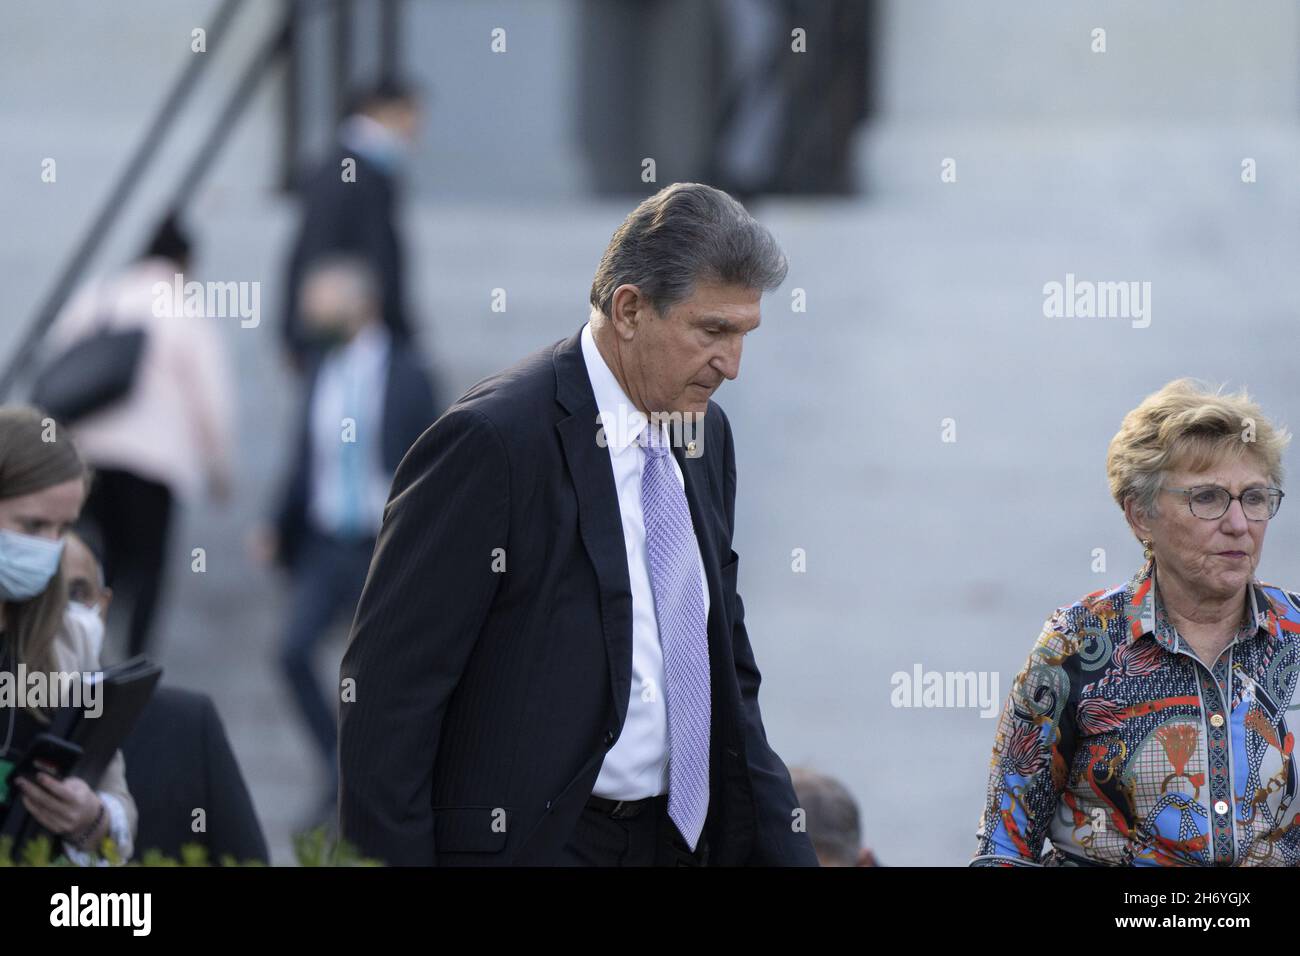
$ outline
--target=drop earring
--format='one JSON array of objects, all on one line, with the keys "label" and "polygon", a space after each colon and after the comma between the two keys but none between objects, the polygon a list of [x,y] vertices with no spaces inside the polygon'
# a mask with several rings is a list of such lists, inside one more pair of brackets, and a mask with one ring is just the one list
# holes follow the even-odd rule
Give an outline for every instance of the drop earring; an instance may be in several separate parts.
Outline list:
[{"label": "drop earring", "polygon": [[1150,539],[1142,539],[1142,543],[1144,548],[1144,560],[1149,563],[1153,559],[1152,542]]}]

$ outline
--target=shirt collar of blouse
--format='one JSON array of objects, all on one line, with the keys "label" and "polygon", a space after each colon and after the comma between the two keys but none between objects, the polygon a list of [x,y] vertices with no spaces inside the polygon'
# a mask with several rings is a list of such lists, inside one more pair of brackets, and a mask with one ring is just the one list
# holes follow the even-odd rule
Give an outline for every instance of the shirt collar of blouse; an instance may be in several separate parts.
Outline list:
[{"label": "shirt collar of blouse", "polygon": [[[1155,562],[1151,558],[1132,578],[1126,588],[1126,631],[1130,643],[1150,633],[1167,650],[1176,651],[1176,632],[1165,616],[1156,581]],[[1233,642],[1248,640],[1264,632],[1280,638],[1281,630],[1276,609],[1260,582],[1252,576],[1247,591],[1247,604],[1240,629]]]}]

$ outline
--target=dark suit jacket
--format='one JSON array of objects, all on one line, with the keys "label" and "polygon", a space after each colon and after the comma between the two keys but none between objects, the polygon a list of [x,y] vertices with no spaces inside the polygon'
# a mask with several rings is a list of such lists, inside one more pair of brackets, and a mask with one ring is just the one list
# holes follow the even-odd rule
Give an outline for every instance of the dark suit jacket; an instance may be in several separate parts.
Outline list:
[{"label": "dark suit jacket", "polygon": [[[210,863],[217,864],[227,853],[240,863],[251,860],[269,862],[266,843],[241,772],[213,703],[206,695],[172,687],[158,686],[123,745],[127,784],[140,812],[133,859],[140,860],[146,851],[156,849],[179,860],[181,845],[197,842],[208,847]],[[194,808],[205,809],[207,832],[194,833],[192,827]]]},{"label": "dark suit jacket", "polygon": [[[288,260],[282,333],[287,349],[303,360],[311,349],[302,333],[298,311],[299,288],[305,271],[318,257],[334,254],[355,254],[370,262],[382,289],[384,322],[396,338],[409,338],[411,329],[405,310],[403,254],[394,216],[396,185],[391,175],[378,165],[340,144],[336,145],[328,161],[305,178],[300,191],[304,214]],[[341,164],[345,157],[356,160],[356,182],[343,182]]]},{"label": "dark suit jacket", "polygon": [[[409,344],[394,340],[391,347],[382,412],[381,456],[385,470],[394,473],[409,448],[436,417],[437,409],[433,382],[419,362],[418,356]],[[313,477],[310,440],[311,408],[320,366],[320,357],[316,356],[310,367],[298,421],[293,457],[274,521],[279,539],[278,561],[290,568],[295,565],[307,527],[307,512]]]},{"label": "dark suit jacket", "polygon": [[[596,406],[577,334],[472,387],[413,446],[397,473],[340,674],[355,679],[355,700],[340,705],[342,834],[368,854],[395,864],[552,864],[571,834],[607,752],[621,733],[631,690],[632,602],[620,513],[607,449],[597,444]],[[731,429],[721,408],[710,402],[700,457],[678,455],[711,596],[708,624],[712,694],[711,801],[705,828],[712,864],[817,864],[808,836],[791,830],[796,799],[786,767],[767,743],[757,700],[760,679],[743,622],[743,606],[736,589],[738,557],[731,547],[736,476]],[[505,549],[506,572],[491,568],[496,548]]]}]

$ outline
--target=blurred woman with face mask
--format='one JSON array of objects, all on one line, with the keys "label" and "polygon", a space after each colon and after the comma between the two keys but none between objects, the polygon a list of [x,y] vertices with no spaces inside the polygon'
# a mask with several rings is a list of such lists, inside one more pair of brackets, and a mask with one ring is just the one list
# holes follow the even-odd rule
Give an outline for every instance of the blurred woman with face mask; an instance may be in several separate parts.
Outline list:
[{"label": "blurred woman with face mask", "polygon": [[[90,482],[87,468],[65,432],[34,408],[0,405],[0,670],[16,683],[20,664],[27,674],[92,674],[100,669],[97,644],[82,618],[69,610],[67,586],[60,566],[65,536],[79,515]],[[106,838],[111,838],[121,861],[130,858],[136,827],[136,807],[126,787],[124,760],[119,751],[106,769],[97,791],[74,775],[61,780],[44,772],[14,780],[0,790],[0,803],[12,807],[18,799],[37,822],[61,838],[63,850],[72,861],[85,865],[102,863],[99,853]],[[50,717],[41,703],[0,701],[0,785],[36,734],[48,729]]]}]

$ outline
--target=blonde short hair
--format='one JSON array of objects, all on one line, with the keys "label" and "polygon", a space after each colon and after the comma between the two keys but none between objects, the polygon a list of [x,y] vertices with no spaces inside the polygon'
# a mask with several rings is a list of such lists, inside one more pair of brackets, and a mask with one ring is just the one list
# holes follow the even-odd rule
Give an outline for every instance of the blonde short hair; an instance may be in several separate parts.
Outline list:
[{"label": "blonde short hair", "polygon": [[1243,389],[1234,394],[1223,394],[1223,385],[1216,389],[1189,378],[1181,378],[1170,382],[1146,398],[1125,417],[1108,450],[1107,471],[1111,494],[1122,509],[1129,498],[1134,498],[1138,509],[1147,515],[1156,516],[1156,499],[1166,472],[1175,470],[1204,471],[1219,463],[1251,455],[1272,483],[1280,487],[1285,477],[1281,457],[1292,436],[1285,428],[1274,426]]}]

